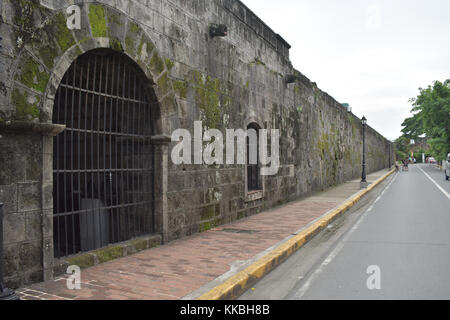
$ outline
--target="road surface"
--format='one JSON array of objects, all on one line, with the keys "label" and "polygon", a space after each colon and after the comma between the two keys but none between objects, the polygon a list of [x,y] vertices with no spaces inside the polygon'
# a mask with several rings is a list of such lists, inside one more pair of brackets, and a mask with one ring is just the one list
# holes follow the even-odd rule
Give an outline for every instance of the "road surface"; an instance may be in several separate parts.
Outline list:
[{"label": "road surface", "polygon": [[359,206],[346,214],[321,233],[284,263],[268,275],[242,296],[241,300],[266,299],[310,300],[346,299],[450,299],[450,182],[445,180],[443,172],[430,165],[411,165],[409,171],[396,174],[376,188]]}]

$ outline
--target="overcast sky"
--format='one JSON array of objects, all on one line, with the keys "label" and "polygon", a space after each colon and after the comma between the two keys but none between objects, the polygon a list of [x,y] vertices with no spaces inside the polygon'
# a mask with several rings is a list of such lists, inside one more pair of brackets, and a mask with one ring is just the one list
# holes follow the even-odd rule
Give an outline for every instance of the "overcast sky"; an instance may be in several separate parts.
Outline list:
[{"label": "overcast sky", "polygon": [[366,116],[370,125],[384,136],[392,140],[401,135],[401,124],[405,118],[410,116],[411,105],[407,100],[418,95],[418,87],[426,87],[436,80],[443,81],[450,78],[450,0],[246,0],[241,0],[276,32],[291,44],[290,57],[294,67],[341,103],[349,103],[358,117]]}]

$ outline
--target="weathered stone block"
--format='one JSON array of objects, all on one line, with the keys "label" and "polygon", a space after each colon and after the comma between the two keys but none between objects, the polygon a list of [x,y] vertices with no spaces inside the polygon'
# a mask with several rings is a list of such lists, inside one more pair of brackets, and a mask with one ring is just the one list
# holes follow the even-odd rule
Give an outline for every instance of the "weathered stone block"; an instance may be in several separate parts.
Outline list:
[{"label": "weathered stone block", "polygon": [[42,240],[42,224],[43,222],[42,217],[42,213],[41,211],[38,211],[34,212],[30,212],[25,214],[25,224],[26,240],[29,241]]},{"label": "weathered stone block", "polygon": [[4,215],[17,212],[18,205],[17,194],[17,186],[16,184],[12,184],[10,185],[0,185],[0,202],[4,203],[3,209]]},{"label": "weathered stone block", "polygon": [[18,211],[20,212],[35,211],[41,208],[41,200],[40,183],[18,183]]},{"label": "weathered stone block", "polygon": [[24,271],[33,269],[38,268],[42,268],[42,244],[41,240],[36,242],[25,242],[20,245],[19,253],[20,263],[20,270]]},{"label": "weathered stone block", "polygon": [[15,213],[17,214],[9,214],[4,216],[3,226],[4,238],[4,244],[19,243],[26,239],[26,235],[25,220],[26,222],[25,214],[21,214]]},{"label": "weathered stone block", "polygon": [[13,135],[2,134],[2,138],[0,138],[0,148],[2,151],[0,154],[0,168],[3,168],[0,171],[0,185],[9,185],[16,182],[25,180],[25,176],[26,158],[20,153],[17,151],[19,150]]}]

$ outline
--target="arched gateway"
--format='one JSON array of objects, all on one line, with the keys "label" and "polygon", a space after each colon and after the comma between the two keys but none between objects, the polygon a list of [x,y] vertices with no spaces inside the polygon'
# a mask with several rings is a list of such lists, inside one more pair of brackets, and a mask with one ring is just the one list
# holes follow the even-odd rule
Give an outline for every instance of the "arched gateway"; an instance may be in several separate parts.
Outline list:
[{"label": "arched gateway", "polygon": [[53,123],[65,124],[66,130],[54,139],[53,166],[53,177],[54,243],[55,257],[61,257],[88,251],[155,231],[153,183],[153,150],[150,140],[153,133],[151,106],[157,102],[153,92],[148,92],[148,86],[144,85],[145,77],[139,66],[124,54],[108,49],[97,49],[88,52],[77,58],[63,77],[55,96],[53,115]]}]

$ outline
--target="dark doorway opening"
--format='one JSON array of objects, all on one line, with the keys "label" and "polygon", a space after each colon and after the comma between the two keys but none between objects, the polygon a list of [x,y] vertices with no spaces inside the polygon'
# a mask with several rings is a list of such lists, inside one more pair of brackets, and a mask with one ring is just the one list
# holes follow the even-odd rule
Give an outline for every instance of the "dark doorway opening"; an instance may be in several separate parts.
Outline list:
[{"label": "dark doorway opening", "polygon": [[[259,133],[260,127],[256,123],[252,123],[247,126],[247,130],[255,132],[254,138],[256,138],[254,142],[248,135],[247,140],[247,191],[249,192],[258,191],[262,190],[262,181],[260,175],[259,141]],[[252,152],[256,152],[253,163],[252,163],[250,154]]]}]

